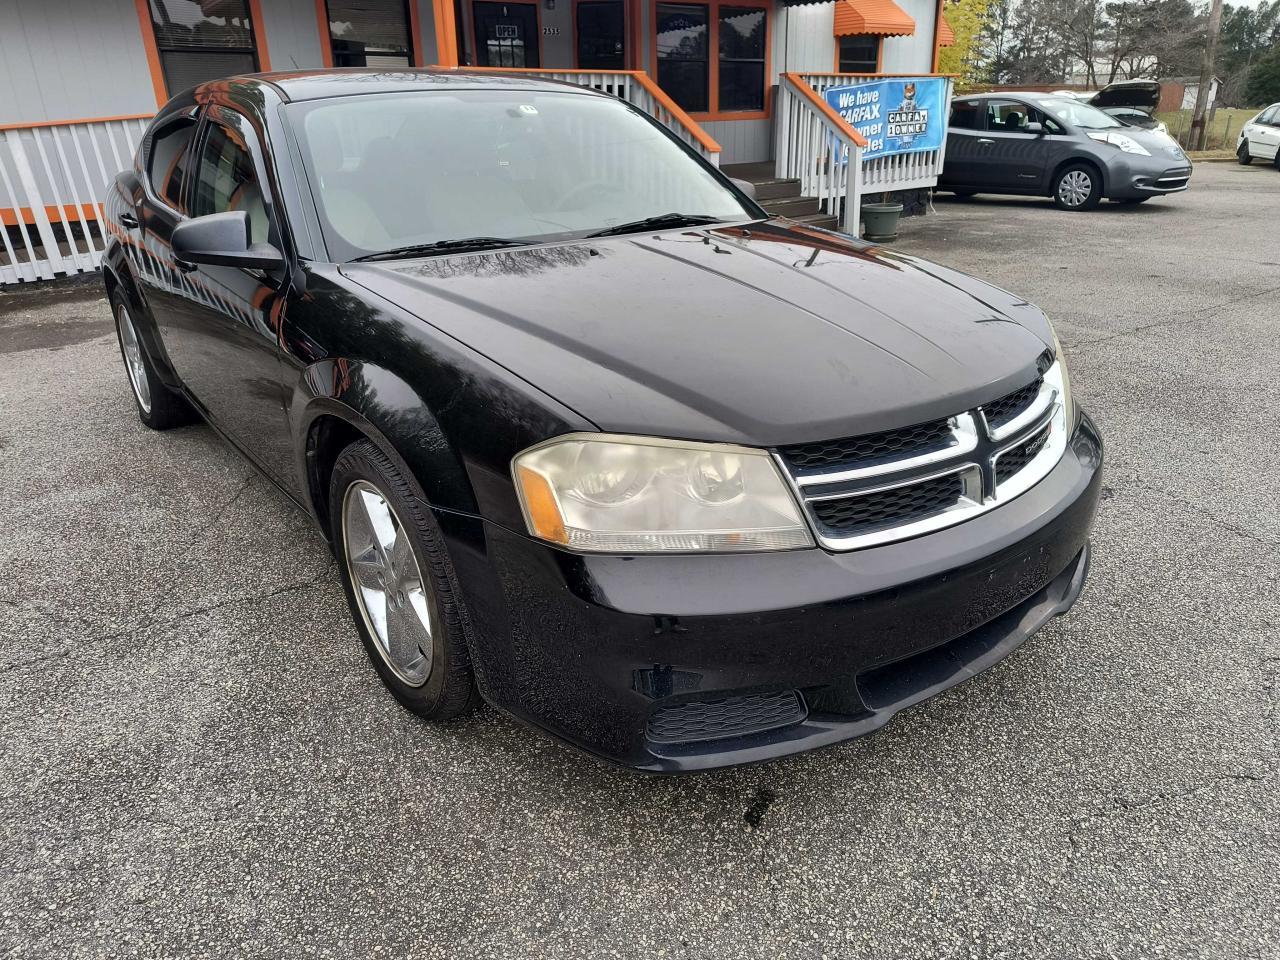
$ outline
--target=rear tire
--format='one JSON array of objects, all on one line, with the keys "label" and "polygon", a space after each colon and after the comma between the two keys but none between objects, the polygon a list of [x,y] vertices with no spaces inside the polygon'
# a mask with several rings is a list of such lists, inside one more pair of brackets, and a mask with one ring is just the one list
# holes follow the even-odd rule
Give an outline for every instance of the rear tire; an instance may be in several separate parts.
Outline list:
[{"label": "rear tire", "polygon": [[166,386],[160,379],[144,342],[139,335],[133,312],[126,302],[121,290],[117,289],[110,298],[117,335],[126,374],[141,422],[149,428],[159,431],[189,424],[198,418],[195,411],[182,395]]},{"label": "rear tire", "polygon": [[1102,179],[1097,169],[1086,164],[1073,164],[1060,171],[1053,184],[1053,199],[1059,208],[1073,212],[1092,210],[1098,206],[1102,198]]},{"label": "rear tire", "polygon": [[343,584],[360,638],[380,679],[401,704],[414,713],[431,720],[446,720],[468,712],[478,700],[465,637],[465,611],[454,570],[441,532],[419,486],[370,440],[359,440],[346,447],[336,459],[329,482],[329,520]]},{"label": "rear tire", "polygon": [[1237,158],[1240,165],[1248,166],[1252,163],[1253,159],[1249,152],[1249,144],[1247,139],[1241,141],[1237,151]]}]

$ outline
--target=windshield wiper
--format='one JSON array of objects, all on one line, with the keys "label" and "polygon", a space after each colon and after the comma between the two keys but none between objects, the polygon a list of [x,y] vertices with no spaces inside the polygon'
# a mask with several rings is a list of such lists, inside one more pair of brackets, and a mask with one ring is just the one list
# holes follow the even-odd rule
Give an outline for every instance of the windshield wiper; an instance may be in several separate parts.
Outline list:
[{"label": "windshield wiper", "polygon": [[587,237],[601,237],[670,227],[693,226],[722,222],[720,218],[708,215],[675,213],[667,213],[621,224],[588,234]]},{"label": "windshield wiper", "polygon": [[400,259],[436,253],[485,250],[511,247],[528,246],[531,242],[493,237],[472,237],[474,238],[451,239],[422,244],[409,245],[353,258],[352,262]]}]

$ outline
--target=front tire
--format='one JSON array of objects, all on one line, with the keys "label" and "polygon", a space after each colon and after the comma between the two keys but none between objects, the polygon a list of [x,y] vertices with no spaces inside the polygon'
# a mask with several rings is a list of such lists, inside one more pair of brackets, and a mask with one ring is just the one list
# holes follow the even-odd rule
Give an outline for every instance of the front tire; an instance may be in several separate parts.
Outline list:
[{"label": "front tire", "polygon": [[121,291],[117,289],[112,295],[110,300],[115,320],[117,336],[128,380],[141,422],[153,430],[161,431],[193,422],[196,418],[195,412],[183,396],[171,389],[162,382],[139,334],[133,314]]},{"label": "front tire", "polygon": [[401,704],[426,719],[443,720],[462,715],[475,704],[475,686],[465,639],[465,614],[455,574],[442,535],[418,485],[406,475],[371,441],[361,439],[345,448],[335,462],[329,485],[329,519],[344,587],[360,637],[379,677]]},{"label": "front tire", "polygon": [[1053,186],[1053,199],[1059,208],[1073,212],[1092,210],[1098,206],[1102,198],[1102,177],[1096,169],[1085,164],[1074,164],[1059,172]]},{"label": "front tire", "polygon": [[1249,141],[1246,139],[1241,141],[1237,151],[1237,158],[1240,165],[1247,166],[1251,164],[1253,159],[1249,152]]}]

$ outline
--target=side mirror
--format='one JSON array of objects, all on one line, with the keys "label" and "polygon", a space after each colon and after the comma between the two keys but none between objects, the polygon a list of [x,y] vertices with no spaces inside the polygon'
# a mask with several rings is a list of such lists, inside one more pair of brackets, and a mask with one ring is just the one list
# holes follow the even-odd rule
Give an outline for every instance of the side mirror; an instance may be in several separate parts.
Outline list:
[{"label": "side mirror", "polygon": [[741,179],[731,178],[731,182],[742,192],[754,201],[756,198],[756,191],[755,184]]},{"label": "side mirror", "polygon": [[1039,136],[1045,134],[1045,128],[1043,124],[1039,122],[1033,121],[1026,124],[1025,129],[1026,132]]},{"label": "side mirror", "polygon": [[172,232],[171,243],[175,257],[184,262],[267,270],[280,269],[284,264],[284,257],[280,251],[268,243],[250,244],[250,230],[249,217],[247,211],[232,211],[199,217],[180,223]]}]

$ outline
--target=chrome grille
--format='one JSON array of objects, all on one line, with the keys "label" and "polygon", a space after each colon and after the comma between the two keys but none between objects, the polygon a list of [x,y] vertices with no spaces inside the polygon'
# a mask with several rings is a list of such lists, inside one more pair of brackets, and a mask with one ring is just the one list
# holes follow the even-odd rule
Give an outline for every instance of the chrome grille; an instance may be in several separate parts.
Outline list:
[{"label": "chrome grille", "polygon": [[839,440],[784,447],[780,449],[781,456],[795,469],[804,470],[823,468],[855,461],[876,460],[897,456],[909,451],[915,452],[946,448],[952,444],[952,433],[949,419],[945,418],[905,428]]},{"label": "chrome grille", "polygon": [[[981,514],[1026,491],[1053,469],[1067,446],[1067,415],[1063,404],[1060,366],[1040,364],[1041,377],[989,403],[941,421],[859,437],[781,448],[777,453],[820,543],[831,550],[849,550],[892,542],[932,532]],[[936,424],[945,424],[945,438]]]},{"label": "chrome grille", "polygon": [[812,502],[813,515],[827,530],[839,532],[863,530],[891,524],[905,523],[937,513],[958,500],[964,493],[963,478],[957,473],[933,479],[858,496]]},{"label": "chrome grille", "polygon": [[997,487],[1011,479],[1028,465],[1043,448],[1049,439],[1049,428],[1047,427],[1026,441],[1000,454],[995,462],[995,478]]},{"label": "chrome grille", "polygon": [[983,404],[982,410],[987,419],[988,424],[998,427],[1006,424],[1024,410],[1035,398],[1039,392],[1043,381],[1042,376],[1032,383],[989,404]]}]

